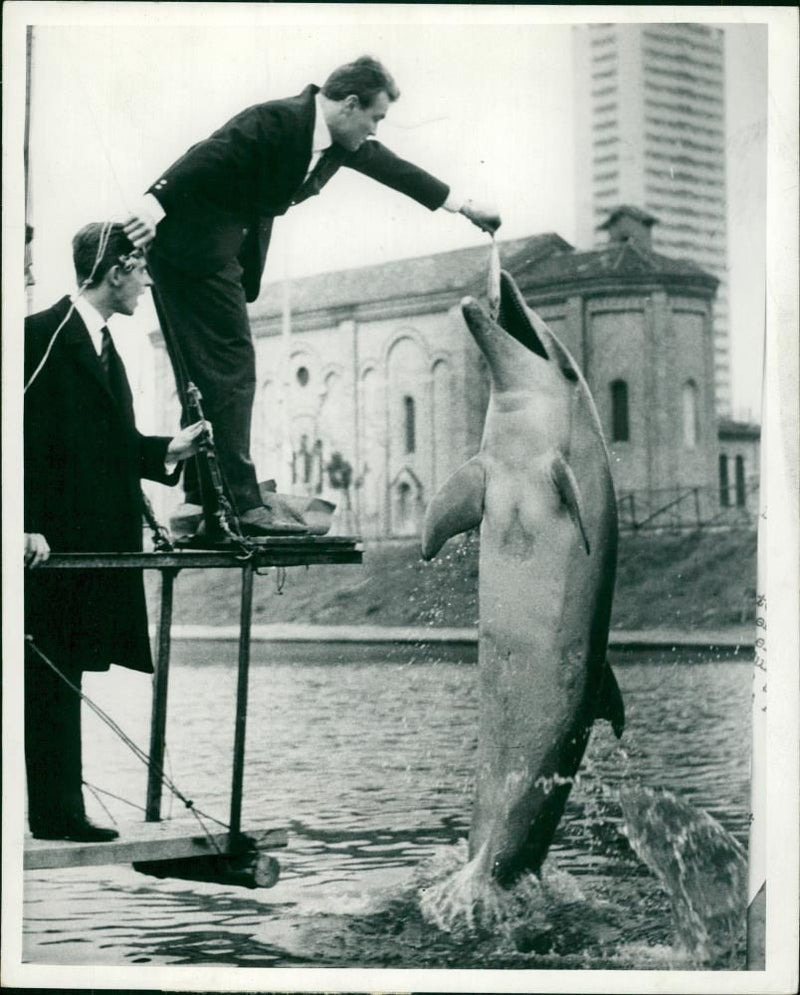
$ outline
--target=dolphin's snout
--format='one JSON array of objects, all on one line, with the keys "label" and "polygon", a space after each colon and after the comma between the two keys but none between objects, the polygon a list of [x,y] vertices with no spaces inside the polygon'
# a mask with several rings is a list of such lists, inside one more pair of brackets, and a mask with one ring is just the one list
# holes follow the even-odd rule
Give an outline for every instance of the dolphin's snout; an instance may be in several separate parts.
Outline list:
[{"label": "dolphin's snout", "polygon": [[489,334],[493,324],[491,320],[479,302],[473,296],[465,296],[461,302],[461,308],[463,317],[471,334],[479,336],[479,344],[484,341]]},{"label": "dolphin's snout", "polygon": [[478,320],[482,313],[481,307],[476,299],[471,296],[464,296],[461,301],[461,310],[467,322]]}]

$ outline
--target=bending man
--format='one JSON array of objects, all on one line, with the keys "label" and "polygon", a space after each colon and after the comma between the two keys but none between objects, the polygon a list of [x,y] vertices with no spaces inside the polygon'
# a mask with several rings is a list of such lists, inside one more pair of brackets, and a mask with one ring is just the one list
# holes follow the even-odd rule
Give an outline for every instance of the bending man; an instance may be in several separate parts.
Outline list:
[{"label": "bending man", "polygon": [[[272,534],[301,528],[279,504],[263,505],[250,452],[250,430],[256,380],[255,357],[246,308],[258,296],[273,220],[307,197],[315,195],[341,166],[352,168],[412,198],[427,208],[459,211],[480,228],[494,232],[501,222],[494,209],[454,199],[447,185],[371,139],[399,92],[391,76],[379,62],[364,56],[334,71],[321,89],[311,84],[297,96],[259,104],[242,111],[208,138],[193,146],[151,186],[140,206],[124,227],[136,246],[152,245],[149,253],[156,305],[179,383],[185,369],[204,397],[204,412],[213,425],[219,460],[244,534]],[[187,502],[202,504],[201,483],[188,467],[185,482]]]}]

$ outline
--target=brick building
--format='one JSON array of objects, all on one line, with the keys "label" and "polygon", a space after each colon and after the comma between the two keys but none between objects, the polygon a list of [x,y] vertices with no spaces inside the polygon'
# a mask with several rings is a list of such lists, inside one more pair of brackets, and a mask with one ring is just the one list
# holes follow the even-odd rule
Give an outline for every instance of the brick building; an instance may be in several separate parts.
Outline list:
[{"label": "brick building", "polygon": [[[489,245],[266,285],[250,312],[257,353],[258,386],[253,425],[253,457],[263,478],[275,477],[280,489],[323,496],[339,504],[337,531],[357,530],[370,538],[418,534],[426,505],[446,477],[478,450],[489,386],[482,359],[461,318],[459,300],[466,294],[484,296]],[[642,211],[624,206],[607,218],[607,245],[582,253],[552,232],[500,243],[501,259],[529,301],[577,358],[592,389],[607,438],[621,509],[639,521],[674,499],[680,506],[692,488],[691,514],[708,518],[719,504],[719,446],[714,405],[714,352],[712,310],[717,280],[693,263],[653,252],[650,233],[656,219]],[[163,344],[154,332],[160,416],[166,425],[174,415],[174,390]]]}]

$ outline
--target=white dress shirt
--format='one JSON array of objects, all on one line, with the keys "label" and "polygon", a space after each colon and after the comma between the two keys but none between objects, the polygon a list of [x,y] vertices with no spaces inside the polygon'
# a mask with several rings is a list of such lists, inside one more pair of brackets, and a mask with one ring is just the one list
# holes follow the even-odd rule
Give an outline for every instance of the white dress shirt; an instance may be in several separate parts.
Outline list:
[{"label": "white dress shirt", "polygon": [[315,121],[312,139],[312,152],[305,179],[310,175],[324,151],[332,145],[333,140],[323,112],[319,94],[315,94]]},{"label": "white dress shirt", "polygon": [[106,321],[91,303],[84,296],[72,297],[75,310],[84,322],[97,355],[101,356],[102,344],[102,329],[107,326]]}]

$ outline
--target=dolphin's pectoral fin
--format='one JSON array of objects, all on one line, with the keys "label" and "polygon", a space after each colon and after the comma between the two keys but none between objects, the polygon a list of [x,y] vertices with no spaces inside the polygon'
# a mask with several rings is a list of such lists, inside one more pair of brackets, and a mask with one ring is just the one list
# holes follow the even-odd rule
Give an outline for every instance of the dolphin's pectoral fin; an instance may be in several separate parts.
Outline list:
[{"label": "dolphin's pectoral fin", "polygon": [[449,538],[479,525],[483,516],[485,484],[485,472],[483,464],[478,457],[474,457],[456,471],[445,483],[432,500],[426,512],[423,528],[422,543],[422,555],[427,560],[432,559]]},{"label": "dolphin's pectoral fin", "polygon": [[621,737],[625,723],[625,713],[623,699],[616,678],[607,659],[604,664],[596,704],[595,717],[609,720],[617,739]]},{"label": "dolphin's pectoral fin", "polygon": [[563,457],[559,455],[553,459],[551,471],[554,484],[569,512],[570,516],[580,532],[587,555],[590,553],[590,546],[583,521],[580,489],[572,469]]}]

